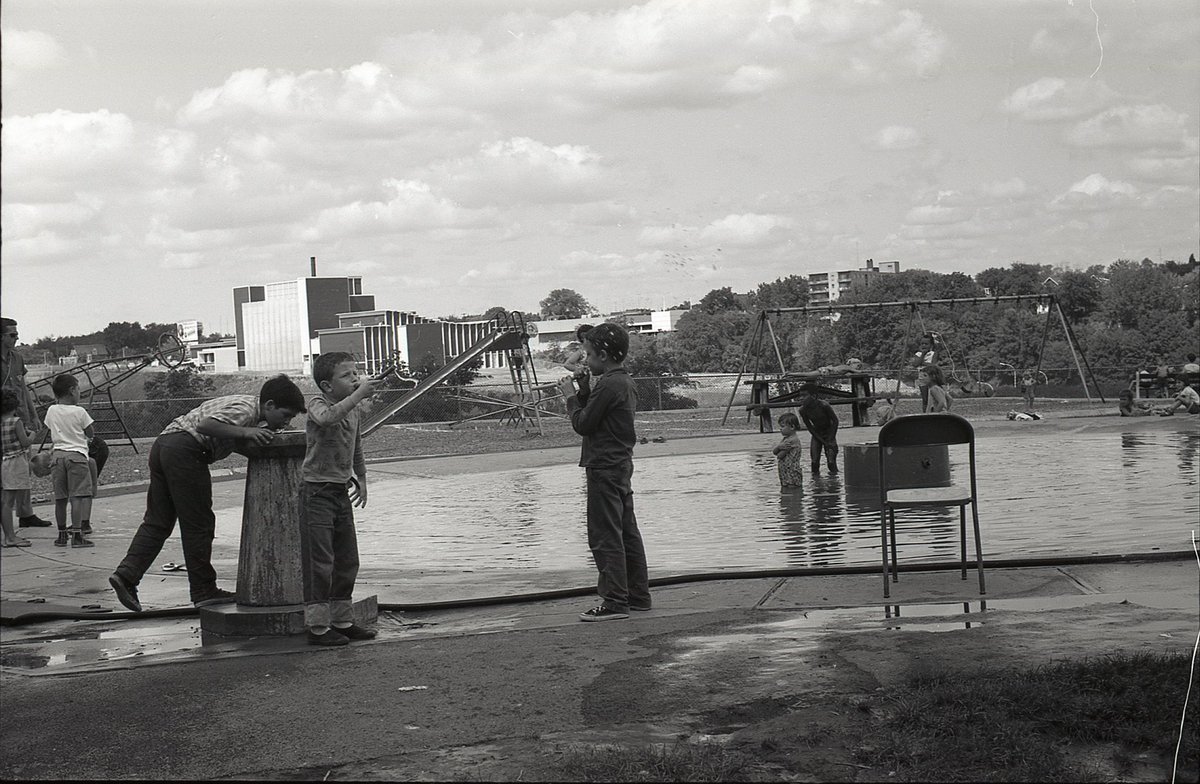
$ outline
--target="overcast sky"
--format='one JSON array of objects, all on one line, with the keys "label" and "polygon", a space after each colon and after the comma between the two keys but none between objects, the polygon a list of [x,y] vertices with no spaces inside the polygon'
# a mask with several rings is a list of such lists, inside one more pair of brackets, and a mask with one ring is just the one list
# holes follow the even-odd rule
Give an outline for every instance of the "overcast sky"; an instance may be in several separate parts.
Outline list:
[{"label": "overcast sky", "polygon": [[943,0],[920,2],[513,0],[3,0],[3,312],[20,321],[23,340],[102,329],[108,322],[203,320],[208,331],[232,331],[232,287],[302,277],[315,255],[322,275],[360,275],[379,306],[437,316],[480,312],[493,305],[532,311],[552,288],[574,288],[600,309],[671,305],[726,285],[740,292],[785,275],[855,267],[867,259],[899,261],[903,269],[974,272],[1019,261],[1083,267],[1124,258],[1185,259],[1200,248],[1200,4],[1194,0]]}]

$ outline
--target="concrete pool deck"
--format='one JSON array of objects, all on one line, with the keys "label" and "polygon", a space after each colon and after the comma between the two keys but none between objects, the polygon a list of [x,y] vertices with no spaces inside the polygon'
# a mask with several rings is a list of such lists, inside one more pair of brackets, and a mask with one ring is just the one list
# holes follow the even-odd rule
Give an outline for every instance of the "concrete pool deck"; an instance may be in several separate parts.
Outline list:
[{"label": "concrete pool deck", "polygon": [[[677,738],[736,737],[785,712],[799,723],[835,720],[828,712],[925,668],[966,670],[986,663],[1033,667],[1054,660],[1119,652],[1190,653],[1200,624],[1200,568],[1191,553],[1175,559],[989,569],[985,610],[972,571],[964,583],[955,571],[905,572],[884,601],[878,573],[715,580],[657,588],[653,612],[602,625],[579,623],[576,614],[593,603],[587,596],[463,609],[381,614],[379,639],[332,651],[313,649],[299,639],[201,640],[196,617],[43,621],[0,629],[1,742],[0,775],[5,778],[219,778],[534,779],[565,747],[602,742],[669,742]],[[96,503],[94,549],[54,548],[52,529],[22,529],[35,546],[2,550],[0,596],[6,603],[91,605],[121,610],[106,583],[142,515],[144,492],[103,493]],[[590,585],[594,574],[583,569],[532,575],[498,569],[401,575],[381,565],[364,564],[358,594],[402,604]],[[402,481],[405,475],[445,475],[560,464],[578,457],[573,448],[376,463],[370,469],[373,482]],[[219,532],[213,558],[223,585],[233,586],[243,481],[214,484]],[[763,449],[775,442],[775,434],[747,434],[639,445],[637,456]],[[186,574],[156,571],[147,575],[139,591],[148,610],[187,606]],[[1169,419],[1119,420],[1056,420],[1053,428],[1155,428],[1178,425]],[[849,760],[818,758],[814,781],[854,772]],[[843,444],[873,440],[875,428],[845,429]],[[155,564],[184,560],[175,536]],[[977,430],[1041,426],[1037,423],[986,423]]]}]

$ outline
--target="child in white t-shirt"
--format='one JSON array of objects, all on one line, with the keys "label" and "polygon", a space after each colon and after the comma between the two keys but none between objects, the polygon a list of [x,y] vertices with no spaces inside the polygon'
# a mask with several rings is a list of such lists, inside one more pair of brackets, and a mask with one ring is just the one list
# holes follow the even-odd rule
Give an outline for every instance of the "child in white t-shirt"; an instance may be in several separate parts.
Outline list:
[{"label": "child in white t-shirt", "polygon": [[[79,380],[69,374],[60,374],[54,378],[51,386],[57,401],[47,409],[44,422],[49,431],[53,446],[51,474],[55,497],[55,514],[59,533],[55,546],[91,547],[95,544],[84,537],[82,522],[89,519],[95,487],[88,454],[88,442],[93,436],[93,419],[80,404]],[[68,503],[70,508],[71,526],[67,528],[67,515]]]}]

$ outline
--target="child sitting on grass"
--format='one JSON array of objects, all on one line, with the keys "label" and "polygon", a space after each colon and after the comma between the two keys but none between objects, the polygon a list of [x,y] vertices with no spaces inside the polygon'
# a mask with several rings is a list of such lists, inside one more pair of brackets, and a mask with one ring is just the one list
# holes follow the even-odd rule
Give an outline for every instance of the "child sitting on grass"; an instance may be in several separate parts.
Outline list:
[{"label": "child sitting on grass", "polygon": [[14,510],[17,504],[19,491],[31,489],[28,449],[33,442],[17,413],[22,402],[13,391],[4,389],[0,398],[0,439],[3,449],[3,462],[0,471],[0,485],[2,489],[2,510],[0,514],[0,526],[3,532],[3,547],[30,547],[30,540],[17,536],[14,526]]},{"label": "child sitting on grass", "polygon": [[[54,545],[62,547],[91,547],[95,544],[84,537],[83,521],[89,519],[95,487],[88,451],[88,443],[94,434],[92,429],[93,419],[80,404],[79,380],[71,374],[60,374],[53,379],[51,386],[57,401],[47,409],[43,422],[49,430],[53,448],[51,474],[55,498],[55,515],[59,533]],[[71,525],[66,524],[69,504]]]},{"label": "child sitting on grass", "polygon": [[782,439],[773,449],[773,453],[777,458],[778,471],[781,487],[785,488],[798,487],[802,486],[802,444],[797,432],[800,426],[800,421],[796,414],[789,412],[781,415],[778,420]]}]

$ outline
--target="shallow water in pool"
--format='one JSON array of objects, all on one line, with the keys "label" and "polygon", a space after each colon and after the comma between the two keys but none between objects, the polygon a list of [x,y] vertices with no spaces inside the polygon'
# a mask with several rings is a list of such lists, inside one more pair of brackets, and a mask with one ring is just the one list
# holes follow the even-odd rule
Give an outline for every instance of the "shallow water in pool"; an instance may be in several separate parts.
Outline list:
[{"label": "shallow water in pool", "polygon": [[[1003,558],[1190,550],[1190,530],[1200,527],[1200,431],[1172,431],[988,435],[977,442],[981,526],[985,557]],[[879,519],[877,491],[848,484],[844,475],[808,477],[802,489],[780,490],[774,457],[766,447],[761,451],[655,457],[635,460],[635,505],[653,574],[717,570],[872,565],[879,562]],[[573,465],[440,477],[405,476],[372,489],[370,509],[358,514],[359,544],[364,565],[386,563],[389,569],[573,569],[591,565],[586,546],[583,470]],[[953,510],[905,511],[897,516],[901,560],[954,559],[958,551],[958,511]],[[952,469],[955,479],[965,478],[966,466],[952,450]]]}]

